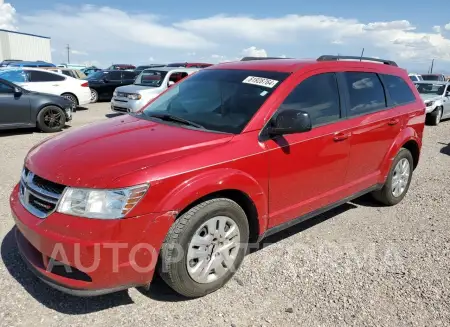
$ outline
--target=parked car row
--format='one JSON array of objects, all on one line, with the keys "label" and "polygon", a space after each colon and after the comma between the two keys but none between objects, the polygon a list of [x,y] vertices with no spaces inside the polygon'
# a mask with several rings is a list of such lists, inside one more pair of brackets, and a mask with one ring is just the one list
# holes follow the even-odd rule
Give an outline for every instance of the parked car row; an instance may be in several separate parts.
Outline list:
[{"label": "parked car row", "polygon": [[424,81],[422,80],[429,81],[437,81],[442,82],[449,81],[449,77],[448,79],[444,74],[421,74],[412,73],[408,74],[410,78],[413,82]]}]

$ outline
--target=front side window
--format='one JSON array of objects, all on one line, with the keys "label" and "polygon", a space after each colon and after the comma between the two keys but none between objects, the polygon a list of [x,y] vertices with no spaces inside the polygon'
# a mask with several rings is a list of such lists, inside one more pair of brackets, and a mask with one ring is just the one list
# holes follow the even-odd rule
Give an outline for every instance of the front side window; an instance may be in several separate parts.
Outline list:
[{"label": "front side window", "polygon": [[108,76],[107,76],[109,80],[114,81],[120,81],[122,78],[122,72],[120,71],[113,71],[109,72]]},{"label": "front side window", "polygon": [[401,78],[397,76],[384,74],[386,75],[382,75],[385,85],[392,101],[394,105],[398,105],[410,103],[415,101],[415,97],[412,91],[406,82]]},{"label": "front side window", "polygon": [[291,109],[298,109],[306,112],[310,115],[313,127],[314,126],[325,124],[339,120],[341,116],[340,105],[340,99],[338,89],[337,80],[334,73],[325,73],[312,76],[303,81],[289,94],[280,107],[279,110]]},{"label": "front side window", "polygon": [[44,72],[31,70],[29,71],[28,72],[30,77],[30,81],[33,82],[52,82],[61,81],[65,80],[65,77],[55,74]]},{"label": "front side window", "polygon": [[159,87],[161,86],[164,79],[167,74],[167,71],[148,70],[144,70],[135,80],[134,84],[136,85],[152,87]]},{"label": "front side window", "polygon": [[11,86],[4,83],[0,82],[0,94],[9,94],[14,93],[14,90],[12,86],[11,88]]},{"label": "front side window", "polygon": [[123,74],[123,79],[134,79],[135,77],[135,73],[131,71],[124,71]]},{"label": "front side window", "polygon": [[385,94],[383,86],[377,74],[364,72],[345,72],[344,75],[345,80],[348,90],[350,103],[349,116],[356,116],[376,111],[381,110],[387,107]]},{"label": "front side window", "polygon": [[207,130],[237,134],[241,132],[249,122],[253,116],[276,89],[290,74],[281,72],[246,70],[202,70],[173,86],[167,91],[144,108],[142,117],[149,119],[153,116],[170,115],[178,117],[201,126]]},{"label": "front side window", "polygon": [[4,71],[0,71],[0,78],[2,78],[10,82],[15,83],[23,83],[28,81],[28,77],[26,73],[22,70],[6,70]]}]

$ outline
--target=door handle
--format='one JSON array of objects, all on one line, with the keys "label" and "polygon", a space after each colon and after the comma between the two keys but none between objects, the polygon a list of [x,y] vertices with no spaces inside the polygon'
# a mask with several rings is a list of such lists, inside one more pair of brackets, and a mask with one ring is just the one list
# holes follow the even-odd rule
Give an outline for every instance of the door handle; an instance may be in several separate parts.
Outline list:
[{"label": "door handle", "polygon": [[395,125],[399,123],[399,119],[395,118],[396,119],[392,119],[388,121],[388,125],[392,126]]},{"label": "door handle", "polygon": [[335,142],[343,141],[349,138],[350,136],[350,134],[348,133],[339,132],[334,135],[334,138],[333,138]]},{"label": "door handle", "polygon": [[54,84],[51,86],[61,86],[58,84]]}]

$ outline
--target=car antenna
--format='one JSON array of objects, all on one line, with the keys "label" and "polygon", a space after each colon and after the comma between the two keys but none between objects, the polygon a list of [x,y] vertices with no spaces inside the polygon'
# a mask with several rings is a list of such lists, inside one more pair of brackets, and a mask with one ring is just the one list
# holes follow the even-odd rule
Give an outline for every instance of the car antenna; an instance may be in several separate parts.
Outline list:
[{"label": "car antenna", "polygon": [[364,52],[364,48],[363,48],[361,53],[360,60],[361,62],[363,57]]}]

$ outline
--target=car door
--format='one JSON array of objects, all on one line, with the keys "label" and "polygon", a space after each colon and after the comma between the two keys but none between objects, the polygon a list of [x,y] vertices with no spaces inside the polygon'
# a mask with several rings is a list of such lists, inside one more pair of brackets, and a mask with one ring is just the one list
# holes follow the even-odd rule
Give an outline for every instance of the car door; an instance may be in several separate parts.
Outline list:
[{"label": "car door", "polygon": [[33,91],[58,95],[61,95],[65,91],[64,87],[64,83],[66,79],[65,77],[59,74],[36,70],[26,70],[29,77],[29,81],[27,84],[26,89]]},{"label": "car door", "polygon": [[118,70],[116,71],[111,71],[106,74],[104,78],[105,85],[102,85],[101,92],[103,97],[107,97],[112,98],[113,93],[116,88],[122,85],[122,72]]},{"label": "car door", "polygon": [[381,166],[389,150],[402,127],[402,114],[405,108],[388,102],[385,89],[379,75],[375,72],[356,71],[341,72],[339,77],[345,89],[347,116],[352,125],[350,144],[350,152],[346,183],[350,187],[352,192],[357,192],[371,187],[380,182]]},{"label": "car door", "polygon": [[311,116],[313,128],[309,132],[286,135],[282,137],[267,140],[268,156],[270,173],[269,178],[269,210],[270,214],[269,228],[304,215],[337,201],[342,197],[341,193],[347,169],[349,150],[348,127],[343,119],[343,115],[339,87],[336,74],[324,71],[305,78],[305,74],[297,80],[298,85],[293,89],[276,111],[275,115],[285,109],[298,109],[308,112]]},{"label": "car door", "polygon": [[14,85],[1,81],[0,82],[0,126],[19,125],[29,124],[31,119],[30,104],[29,97],[23,93],[16,93],[14,89]]},{"label": "car door", "polygon": [[448,82],[443,96],[443,118],[446,118],[450,116],[450,85]]}]

